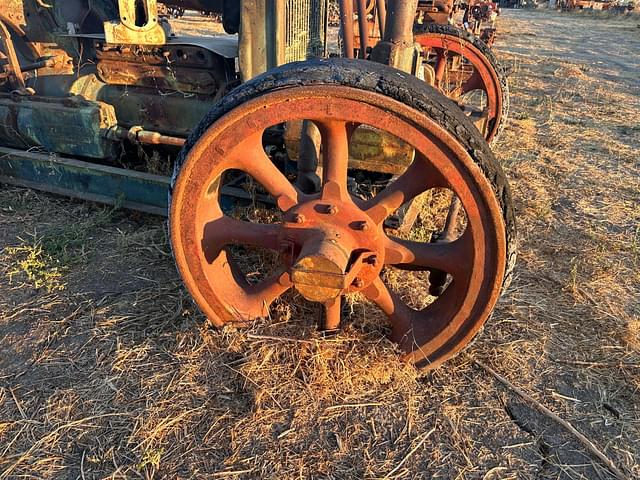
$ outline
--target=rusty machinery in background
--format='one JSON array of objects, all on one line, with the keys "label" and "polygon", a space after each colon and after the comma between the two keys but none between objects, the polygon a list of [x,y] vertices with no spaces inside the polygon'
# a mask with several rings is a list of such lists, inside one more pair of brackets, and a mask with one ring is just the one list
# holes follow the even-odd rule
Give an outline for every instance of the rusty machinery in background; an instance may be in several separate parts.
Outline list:
[{"label": "rusty machinery in background", "polygon": [[490,47],[493,46],[497,31],[496,24],[500,11],[499,5],[495,2],[488,0],[471,0],[466,7],[466,16],[469,27],[473,34],[478,37]]},{"label": "rusty machinery in background", "polygon": [[[270,306],[282,297],[319,303],[323,308],[322,329],[339,328],[343,296],[357,293],[373,302],[387,318],[390,338],[399,344],[405,358],[423,367],[435,367],[466,346],[487,320],[510,274],[515,257],[515,221],[507,181],[487,142],[464,111],[427,82],[412,75],[425,60],[438,88],[439,61],[430,64],[414,34],[418,1],[386,1],[380,39],[367,52],[372,61],[327,57],[328,2],[324,0],[272,0],[212,1],[198,8],[222,15],[227,32],[239,34],[214,37],[174,36],[167,18],[160,17],[155,0],[49,0],[0,0],[0,181],[156,213],[166,213],[169,193],[171,243],[178,269],[194,300],[214,325],[245,325],[270,314]],[[418,229],[399,228],[419,199],[425,212]],[[174,169],[172,178],[149,172],[149,156]],[[353,2],[341,1],[343,31],[353,26]],[[413,300],[394,288],[402,278],[423,293]],[[481,69],[467,78],[473,83],[486,79]],[[446,45],[440,57],[446,59],[453,49]],[[259,259],[247,268],[247,260],[256,253]]]},{"label": "rusty machinery in background", "polygon": [[564,11],[581,10],[605,11],[620,14],[630,13],[634,11],[640,11],[638,3],[631,0],[559,0],[553,3],[555,7]]},{"label": "rusty machinery in background", "polygon": [[[421,61],[415,64],[413,73],[428,82],[457,103],[471,119],[489,142],[494,141],[504,127],[509,113],[509,92],[507,75],[490,49],[495,37],[495,18],[497,5],[480,0],[463,3],[457,3],[452,0],[420,0],[415,14],[414,25],[415,41],[420,50]],[[346,22],[342,29],[343,55],[352,58],[369,58],[371,46],[377,43],[385,32],[380,26],[384,24],[386,13],[386,2],[362,2],[360,6],[356,0],[354,10],[354,22]],[[455,26],[454,19],[464,23],[468,28]],[[360,8],[365,13],[360,15]]]}]

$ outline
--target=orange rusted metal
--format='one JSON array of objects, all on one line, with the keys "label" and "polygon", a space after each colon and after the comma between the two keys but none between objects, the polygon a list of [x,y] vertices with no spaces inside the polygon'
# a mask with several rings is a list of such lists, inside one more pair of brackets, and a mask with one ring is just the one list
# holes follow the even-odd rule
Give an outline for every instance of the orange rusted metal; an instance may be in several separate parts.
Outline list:
[{"label": "orange rusted metal", "polygon": [[488,141],[492,141],[498,132],[503,118],[503,102],[504,96],[503,87],[497,72],[485,54],[478,49],[474,44],[461,36],[428,31],[416,34],[416,41],[423,49],[424,61],[433,68],[435,73],[434,86],[447,96],[457,102],[464,110],[467,105],[466,96],[475,91],[481,92],[485,95],[483,109],[470,112],[475,123]]},{"label": "orange rusted metal", "polygon": [[[203,311],[216,325],[245,324],[268,314],[269,304],[292,287],[311,300],[323,303],[327,312],[326,328],[336,328],[339,323],[339,298],[345,294],[359,291],[374,302],[388,315],[392,328],[391,338],[401,346],[407,360],[438,365],[465,346],[488,317],[498,297],[505,268],[505,237],[501,211],[490,184],[476,167],[466,150],[443,128],[415,110],[383,95],[338,86],[299,86],[272,91],[237,107],[208,129],[188,155],[175,187],[171,216],[171,228],[175,257],[186,285]],[[369,201],[356,201],[347,190],[347,176],[349,143],[353,125],[369,124],[412,145],[416,150],[416,160],[391,185]],[[468,217],[468,226],[460,238],[450,243],[427,243],[404,241],[386,234],[383,227],[384,219],[399,207],[426,190],[438,187],[451,188],[459,199]],[[314,195],[303,194],[278,170],[262,149],[262,132],[272,124],[312,119],[321,132],[324,158],[322,191]],[[218,200],[222,174],[230,169],[246,171],[274,197],[282,212],[282,223],[260,224],[236,220],[224,214]],[[416,270],[438,269],[454,278],[441,296],[423,311],[413,310],[386,286],[380,276],[383,267]],[[249,285],[235,266],[228,247],[238,244],[264,248],[280,253],[278,273],[256,285]]]}]

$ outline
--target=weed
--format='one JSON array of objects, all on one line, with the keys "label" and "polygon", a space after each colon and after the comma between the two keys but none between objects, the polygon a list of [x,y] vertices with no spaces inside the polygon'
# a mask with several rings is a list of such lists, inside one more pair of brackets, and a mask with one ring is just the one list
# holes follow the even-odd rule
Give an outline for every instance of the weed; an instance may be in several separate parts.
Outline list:
[{"label": "weed", "polygon": [[16,247],[6,247],[5,253],[15,258],[15,267],[8,272],[9,280],[12,281],[14,276],[23,273],[27,276],[28,281],[36,288],[45,288],[49,293],[65,289],[61,280],[65,270],[56,259],[53,258],[45,252],[41,244],[36,243],[32,245],[24,245]]},{"label": "weed", "polygon": [[150,449],[145,452],[142,459],[137,466],[138,471],[145,474],[147,478],[154,478],[155,472],[159,469],[161,460],[164,453],[164,449]]},{"label": "weed", "polygon": [[80,221],[61,222],[45,229],[43,233],[34,232],[31,236],[31,240],[20,239],[22,243],[18,246],[6,247],[3,252],[9,257],[13,257],[13,268],[9,269],[7,273],[11,282],[20,273],[25,274],[29,283],[35,288],[44,288],[49,292],[64,290],[63,276],[73,265],[78,263],[86,253],[86,246],[89,234],[92,230],[108,224],[112,220],[114,210],[102,207],[97,213],[87,216]]}]

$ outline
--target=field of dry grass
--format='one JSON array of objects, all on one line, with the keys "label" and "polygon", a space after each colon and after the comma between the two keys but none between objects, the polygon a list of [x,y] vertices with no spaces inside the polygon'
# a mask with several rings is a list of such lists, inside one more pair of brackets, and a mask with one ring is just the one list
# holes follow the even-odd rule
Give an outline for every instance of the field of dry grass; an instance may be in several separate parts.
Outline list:
[{"label": "field of dry grass", "polygon": [[516,278],[473,348],[433,373],[422,375],[398,361],[393,347],[369,326],[377,314],[371,306],[355,302],[345,332],[324,340],[315,332],[313,314],[304,306],[279,306],[270,321],[243,332],[209,329],[182,287],[172,261],[163,220],[1,185],[0,191],[0,478],[94,479],[103,478],[273,478],[608,479],[614,476],[569,433],[478,365],[487,365],[584,433],[629,478],[640,478],[640,87],[640,32],[634,21],[562,16],[553,13],[515,11],[504,14],[497,51],[512,71],[512,120],[495,149],[512,180],[522,242]]}]

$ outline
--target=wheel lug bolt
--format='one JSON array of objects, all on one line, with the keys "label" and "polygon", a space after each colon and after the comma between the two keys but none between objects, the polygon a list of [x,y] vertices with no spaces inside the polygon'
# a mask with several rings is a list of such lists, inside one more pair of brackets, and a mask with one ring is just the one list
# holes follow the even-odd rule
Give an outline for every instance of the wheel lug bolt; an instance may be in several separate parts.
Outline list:
[{"label": "wheel lug bolt", "polygon": [[305,222],[305,218],[304,215],[296,213],[296,214],[293,215],[293,222],[297,224],[301,224]]},{"label": "wheel lug bolt", "polygon": [[364,283],[362,279],[358,278],[356,278],[353,283],[353,286],[359,289],[364,287]]},{"label": "wheel lug bolt", "polygon": [[334,215],[336,214],[338,210],[337,209],[334,205],[328,205],[326,209],[326,213],[330,215]]},{"label": "wheel lug bolt", "polygon": [[354,228],[356,230],[362,231],[366,231],[365,232],[370,230],[370,227],[367,221],[361,221],[356,223],[351,227]]}]

